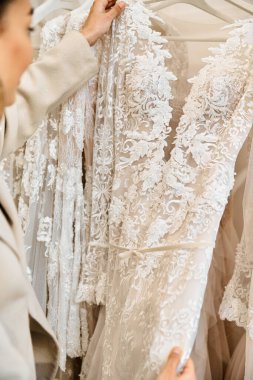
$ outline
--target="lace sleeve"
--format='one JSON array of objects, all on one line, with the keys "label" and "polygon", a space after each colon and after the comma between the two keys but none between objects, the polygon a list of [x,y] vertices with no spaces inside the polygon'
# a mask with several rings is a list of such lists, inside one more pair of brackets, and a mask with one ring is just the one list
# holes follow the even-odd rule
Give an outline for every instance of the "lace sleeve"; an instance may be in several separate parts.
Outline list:
[{"label": "lace sleeve", "polygon": [[170,118],[170,109],[168,105],[169,92],[160,78],[164,78],[164,67],[148,50],[144,57],[134,54],[134,59],[125,62],[125,76],[118,80],[118,90],[116,100],[115,127],[115,167],[112,186],[112,194],[109,212],[109,260],[107,269],[106,318],[104,332],[103,357],[103,379],[117,379],[117,367],[122,371],[121,379],[153,379],[165,361],[168,353],[175,344],[184,348],[183,362],[190,354],[196,334],[216,235],[229,193],[233,185],[235,161],[239,151],[251,128],[253,121],[252,103],[253,89],[252,65],[253,59],[253,48],[248,40],[252,26],[252,22],[238,26],[227,43],[214,51],[214,56],[205,60],[207,64],[195,79],[177,130],[177,134],[169,159],[165,160],[166,139],[170,130],[167,125]]}]

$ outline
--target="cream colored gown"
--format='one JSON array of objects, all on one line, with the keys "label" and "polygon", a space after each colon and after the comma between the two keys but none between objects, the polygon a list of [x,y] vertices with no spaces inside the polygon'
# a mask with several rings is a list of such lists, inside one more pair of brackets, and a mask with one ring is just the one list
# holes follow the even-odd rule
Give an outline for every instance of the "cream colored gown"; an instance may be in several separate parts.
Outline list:
[{"label": "cream colored gown", "polygon": [[[228,42],[214,52],[214,56],[206,60],[207,65],[194,80],[177,132],[173,148],[166,147],[165,142],[171,131],[168,127],[169,107],[163,104],[171,100],[166,83],[166,63],[156,58],[161,56],[161,41],[153,34],[141,3],[134,4],[130,2],[126,12],[114,26],[111,37],[107,37],[104,55],[105,63],[100,72],[99,85],[101,89],[108,88],[108,78],[117,78],[106,97],[101,94],[97,116],[102,118],[112,117],[115,127],[113,139],[114,171],[109,212],[109,235],[106,241],[90,241],[89,249],[99,264],[99,253],[104,258],[108,255],[109,259],[106,269],[105,308],[102,312],[84,364],[82,377],[90,379],[153,379],[160,370],[171,348],[176,344],[184,348],[184,360],[189,356],[195,339],[216,235],[229,193],[233,185],[234,167],[237,156],[251,128],[253,120],[252,103],[252,65],[253,53],[251,37],[252,21],[239,24]],[[92,288],[86,287],[87,273],[80,287],[79,298]],[[164,147],[170,151],[169,159],[165,160]],[[98,264],[98,280],[103,272]],[[99,189],[105,198],[103,189]]]}]

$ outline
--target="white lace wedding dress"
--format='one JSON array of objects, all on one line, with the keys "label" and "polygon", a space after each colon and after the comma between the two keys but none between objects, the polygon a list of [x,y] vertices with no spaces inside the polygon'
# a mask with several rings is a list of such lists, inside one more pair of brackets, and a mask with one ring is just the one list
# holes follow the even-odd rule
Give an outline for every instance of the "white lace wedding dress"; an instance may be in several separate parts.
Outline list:
[{"label": "white lace wedding dress", "polygon": [[[166,70],[166,64],[162,57],[161,41],[152,33],[142,4],[129,1],[129,5],[121,18],[115,24],[111,34],[108,38],[107,62],[102,65],[108,69],[99,79],[98,85],[104,89],[108,89],[108,79],[117,77],[117,81],[109,80],[111,93],[101,96],[103,107],[114,120],[114,173],[112,181],[112,193],[108,217],[109,223],[108,241],[91,240],[90,249],[108,255],[105,294],[105,307],[100,314],[99,321],[84,363],[81,377],[94,380],[117,379],[153,379],[160,370],[171,348],[176,344],[184,349],[183,362],[190,355],[196,334],[216,235],[229,193],[233,185],[235,159],[253,123],[252,95],[253,91],[252,65],[253,61],[253,46],[251,32],[251,21],[238,24],[227,43],[214,50],[214,56],[206,59],[207,64],[193,81],[193,86],[185,107],[169,159],[165,160],[166,139],[170,131],[168,124],[171,116],[168,104],[170,98],[169,81],[172,77]],[[83,287],[87,282],[85,277],[79,290],[79,300],[88,288]]]}]

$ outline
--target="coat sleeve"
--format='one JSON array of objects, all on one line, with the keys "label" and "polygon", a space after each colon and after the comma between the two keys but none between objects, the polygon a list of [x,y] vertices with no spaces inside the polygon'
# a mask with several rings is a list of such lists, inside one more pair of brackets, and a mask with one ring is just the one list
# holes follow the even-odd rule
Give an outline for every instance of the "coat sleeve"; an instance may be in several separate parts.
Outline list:
[{"label": "coat sleeve", "polygon": [[29,324],[27,283],[19,257],[12,248],[16,244],[12,241],[14,235],[5,218],[0,211],[0,221],[1,225],[0,240],[0,276],[1,280],[0,293],[0,379],[9,380],[15,379],[20,380],[35,379],[35,369],[33,351]]},{"label": "coat sleeve", "polygon": [[22,78],[18,91],[15,105],[7,108],[5,112],[5,116],[1,122],[0,131],[0,156],[2,158],[19,148],[35,131],[47,113],[56,106],[61,103],[77,90],[81,86],[95,75],[98,69],[97,65],[97,61],[88,43],[82,35],[77,30],[66,34],[58,46],[54,48],[34,64],[32,64]]},{"label": "coat sleeve", "polygon": [[18,350],[16,349],[15,344],[7,333],[0,320],[0,337],[1,335],[0,344],[0,355],[1,359],[0,378],[7,380],[26,380],[30,378],[30,371],[29,367],[27,363]]}]

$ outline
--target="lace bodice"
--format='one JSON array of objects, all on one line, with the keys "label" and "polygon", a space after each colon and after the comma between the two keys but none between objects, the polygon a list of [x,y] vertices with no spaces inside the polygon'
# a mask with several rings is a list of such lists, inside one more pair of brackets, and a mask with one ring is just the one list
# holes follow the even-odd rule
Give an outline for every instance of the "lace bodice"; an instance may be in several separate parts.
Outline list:
[{"label": "lace bodice", "polygon": [[[184,348],[184,360],[189,356],[195,337],[216,235],[228,196],[233,184],[234,166],[238,153],[252,126],[253,118],[252,106],[253,80],[251,72],[253,56],[251,36],[252,20],[237,25],[227,43],[214,50],[214,55],[205,60],[207,64],[192,81],[193,85],[184,109],[184,113],[178,126],[173,148],[165,144],[170,130],[168,126],[171,116],[169,104],[170,98],[168,85],[164,86],[166,76],[172,79],[166,68],[166,61],[160,61],[156,70],[157,61],[154,53],[150,54],[146,46],[145,57],[139,54],[145,41],[132,39],[133,47],[129,50],[128,44],[123,43],[127,30],[130,35],[139,33],[139,20],[145,12],[141,4],[131,3],[124,14],[115,25],[108,49],[112,55],[108,55],[109,71],[117,70],[117,88],[114,82],[114,138],[115,166],[112,184],[112,194],[109,211],[109,235],[108,256],[105,323],[102,342],[96,350],[103,349],[102,369],[98,366],[97,372],[89,372],[91,354],[84,364],[83,378],[93,379],[102,371],[102,379],[153,379],[159,371],[172,347],[176,345]],[[113,57],[127,50],[128,54],[123,66],[120,59],[114,62]],[[104,89],[104,76],[98,81]],[[98,242],[91,242],[90,247],[97,248]],[[169,151],[169,157],[166,161],[164,150]],[[159,54],[163,53],[159,42]]]}]

